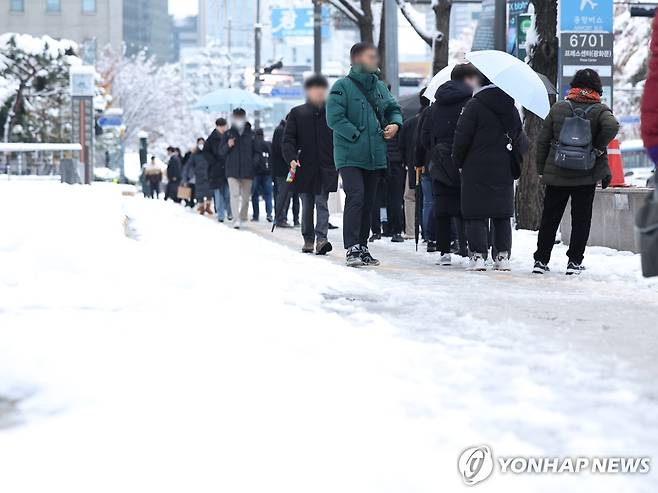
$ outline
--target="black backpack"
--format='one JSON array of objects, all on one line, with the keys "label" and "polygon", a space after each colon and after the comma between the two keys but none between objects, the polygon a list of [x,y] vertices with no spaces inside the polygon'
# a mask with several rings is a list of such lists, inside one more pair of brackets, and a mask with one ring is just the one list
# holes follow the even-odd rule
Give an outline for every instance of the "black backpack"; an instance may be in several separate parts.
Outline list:
[{"label": "black backpack", "polygon": [[597,154],[593,146],[593,139],[591,126],[591,122],[587,119],[587,115],[594,105],[592,105],[585,109],[579,108],[575,108],[570,101],[567,101],[574,116],[565,118],[558,140],[555,144],[555,165],[560,168],[579,171],[587,171],[593,169],[596,163]]}]

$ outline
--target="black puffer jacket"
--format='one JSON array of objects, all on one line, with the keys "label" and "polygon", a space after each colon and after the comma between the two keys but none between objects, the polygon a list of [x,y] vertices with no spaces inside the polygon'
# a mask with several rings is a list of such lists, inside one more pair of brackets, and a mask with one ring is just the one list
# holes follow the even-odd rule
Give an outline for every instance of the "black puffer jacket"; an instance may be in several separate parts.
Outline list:
[{"label": "black puffer jacket", "polygon": [[[226,178],[245,179],[253,179],[254,173],[254,168],[257,157],[257,153],[254,144],[254,140],[255,136],[250,124],[248,122],[242,133],[233,127],[224,134],[220,148],[220,155],[225,158]],[[230,139],[235,139],[235,145],[231,148],[228,144]]]},{"label": "black puffer jacket", "polygon": [[462,170],[462,214],[467,219],[506,218],[514,216],[514,179],[512,171],[512,154],[507,148],[509,141],[506,135],[507,132],[523,153],[527,148],[527,139],[523,132],[520,118],[513,99],[500,89],[492,85],[482,89],[468,102],[458,122],[454,137],[453,154],[454,164]]},{"label": "black puffer jacket", "polygon": [[334,160],[333,132],[329,127],[326,120],[326,107],[319,108],[307,103],[292,109],[287,119],[283,143],[283,154],[287,163],[298,159],[301,166],[298,168],[294,186],[296,193],[306,193],[335,192],[337,189],[338,173],[335,167]]},{"label": "black puffer jacket", "polygon": [[212,190],[217,189],[227,184],[225,165],[225,157],[222,156],[220,152],[223,136],[216,128],[207,138],[204,149],[204,153],[209,164],[209,185]]},{"label": "black puffer jacket", "polygon": [[192,177],[194,177],[195,186],[194,190],[196,200],[201,200],[212,197],[209,181],[209,171],[210,165],[204,152],[200,151],[196,151],[191,155],[186,168],[186,176],[184,177],[185,181],[190,182]]}]

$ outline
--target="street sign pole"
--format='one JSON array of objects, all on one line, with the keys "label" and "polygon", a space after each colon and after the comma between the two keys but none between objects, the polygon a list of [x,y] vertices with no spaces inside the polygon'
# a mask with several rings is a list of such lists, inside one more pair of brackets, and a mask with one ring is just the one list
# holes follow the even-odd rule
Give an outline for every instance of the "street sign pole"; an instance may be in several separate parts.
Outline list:
[{"label": "street sign pole", "polygon": [[562,0],[559,5],[560,33],[559,80],[559,92],[562,97],[566,96],[572,76],[580,69],[589,68],[596,70],[601,78],[603,87],[602,101],[612,108],[613,102],[613,78],[614,62],[613,55],[614,35],[613,28],[614,6],[613,0]]},{"label": "street sign pole", "polygon": [[322,7],[321,0],[313,0],[314,7],[313,14],[314,40],[314,72],[319,75],[322,71]]}]

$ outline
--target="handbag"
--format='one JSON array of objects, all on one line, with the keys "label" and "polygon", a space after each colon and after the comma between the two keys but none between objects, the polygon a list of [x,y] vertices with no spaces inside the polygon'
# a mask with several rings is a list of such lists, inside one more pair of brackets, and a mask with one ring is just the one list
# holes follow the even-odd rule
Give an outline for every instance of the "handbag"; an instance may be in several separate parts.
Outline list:
[{"label": "handbag", "polygon": [[646,203],[639,209],[636,219],[636,227],[639,235],[641,255],[641,264],[644,277],[654,277],[658,276],[658,188],[647,197]]},{"label": "handbag", "polygon": [[508,141],[506,147],[511,156],[511,170],[514,180],[518,180],[521,176],[522,172],[523,158],[523,152],[521,151],[520,138],[523,134],[523,130],[522,128],[519,137],[518,135],[516,140],[510,136],[510,131],[506,129],[501,117],[484,103],[481,104],[485,107],[498,118],[505,136]]},{"label": "handbag", "polygon": [[183,200],[191,200],[192,196],[192,188],[186,185],[180,185],[177,190],[177,198]]}]

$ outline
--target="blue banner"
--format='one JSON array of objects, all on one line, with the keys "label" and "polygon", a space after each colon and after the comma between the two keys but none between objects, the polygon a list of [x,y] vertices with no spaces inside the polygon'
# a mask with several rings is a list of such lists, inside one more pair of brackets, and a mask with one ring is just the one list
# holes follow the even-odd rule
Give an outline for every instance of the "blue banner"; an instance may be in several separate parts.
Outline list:
[{"label": "blue banner", "polygon": [[[272,34],[274,38],[281,39],[289,37],[313,37],[314,20],[313,7],[308,8],[273,8],[271,11],[271,16]],[[322,36],[326,38],[329,34],[329,9],[325,6],[322,7]]]},{"label": "blue banner", "polygon": [[613,17],[614,9],[613,0],[562,0],[560,3],[560,27],[562,32],[613,32]]}]

